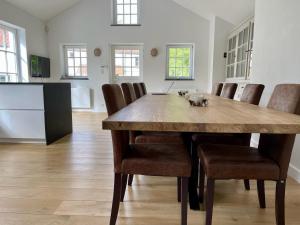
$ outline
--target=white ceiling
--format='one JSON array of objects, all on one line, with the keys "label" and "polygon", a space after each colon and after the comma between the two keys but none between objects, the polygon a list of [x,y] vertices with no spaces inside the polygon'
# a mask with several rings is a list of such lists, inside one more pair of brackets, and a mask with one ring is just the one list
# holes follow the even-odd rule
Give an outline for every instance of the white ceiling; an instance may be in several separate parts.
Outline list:
[{"label": "white ceiling", "polygon": [[12,4],[34,16],[44,21],[47,21],[54,17],[65,10],[69,8],[81,0],[4,0]]},{"label": "white ceiling", "polygon": [[[205,18],[209,19],[214,15],[234,24],[238,24],[239,23],[246,18],[254,14],[254,8],[255,0],[172,0],[180,5],[196,13]],[[45,21],[49,20],[65,10],[69,8],[81,0],[4,0],[10,3]]]},{"label": "white ceiling", "polygon": [[217,16],[235,25],[239,24],[248,17],[253,16],[254,12],[255,0],[173,0],[182,6],[196,13],[205,18],[210,19],[214,16]]}]

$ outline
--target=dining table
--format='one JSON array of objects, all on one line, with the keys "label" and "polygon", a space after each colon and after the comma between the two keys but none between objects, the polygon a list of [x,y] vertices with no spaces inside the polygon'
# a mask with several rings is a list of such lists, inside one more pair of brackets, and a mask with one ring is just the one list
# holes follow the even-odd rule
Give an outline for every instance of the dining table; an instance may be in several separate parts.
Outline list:
[{"label": "dining table", "polygon": [[[103,129],[108,130],[148,131],[171,132],[180,132],[188,140],[191,135],[195,133],[249,133],[286,134],[300,134],[300,116],[250,104],[207,94],[202,94],[208,101],[208,105],[205,107],[192,106],[185,97],[174,94],[147,94],[121,110],[105,119],[102,123]],[[200,208],[197,191],[197,185],[198,167],[192,166],[192,174],[189,183],[189,196],[190,208],[196,210]],[[198,160],[197,153],[192,151],[189,144],[187,146],[191,152],[192,160]]]}]

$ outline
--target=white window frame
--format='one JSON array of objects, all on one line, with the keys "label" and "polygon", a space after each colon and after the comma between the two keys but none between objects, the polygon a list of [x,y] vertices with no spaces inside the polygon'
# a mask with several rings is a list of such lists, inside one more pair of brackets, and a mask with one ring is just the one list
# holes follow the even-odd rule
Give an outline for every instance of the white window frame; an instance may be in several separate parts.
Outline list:
[{"label": "white window frame", "polygon": [[[6,73],[2,72],[0,73],[6,74],[6,78],[5,82],[15,82],[9,80],[9,76],[15,74],[17,79],[16,82],[18,82],[21,80],[20,65],[20,55],[18,42],[19,42],[18,36],[18,32],[16,28],[0,23],[0,27],[4,30],[5,30],[9,31],[13,33],[15,38],[15,52],[13,52],[5,50],[0,50],[0,51],[5,53],[6,61]],[[8,70],[7,57],[7,53],[12,53],[15,55],[16,59],[16,73],[9,73]],[[4,43],[5,41],[5,32],[4,34]],[[2,82],[1,80],[0,78],[0,82]]]},{"label": "white window frame", "polygon": [[[116,83],[124,82],[129,81],[127,82],[142,81],[143,79],[143,62],[144,48],[143,44],[111,44],[111,67],[112,75],[111,73],[112,81]],[[139,67],[140,75],[138,76],[116,76],[115,71],[115,50],[117,50],[118,49],[128,49],[130,50],[135,49],[139,49]]]},{"label": "white window frame", "polygon": [[[88,50],[87,45],[83,44],[65,44],[62,46],[64,61],[64,73],[63,78],[66,79],[88,79]],[[69,60],[68,53],[68,49],[79,49],[77,48],[82,49],[86,49],[87,55],[86,57],[82,57],[80,54],[80,62],[82,58],[86,58],[87,62],[87,75],[82,75],[82,71],[80,73],[80,75],[75,75],[75,69],[74,72],[74,76],[70,75],[69,76],[69,71],[68,58]],[[80,65],[81,71],[82,69],[82,63],[80,63]],[[74,68],[75,66],[75,61],[74,63]],[[75,57],[74,58],[75,60]]]},{"label": "white window frame", "polygon": [[[141,24],[141,13],[140,15],[141,9],[141,0],[136,0],[137,2],[137,23],[118,23],[118,19],[117,18],[118,15],[136,15],[134,14],[124,14],[124,12],[123,10],[123,14],[118,14],[117,11],[117,1],[119,0],[112,0],[112,26],[140,26]],[[127,4],[131,5],[131,1],[132,0],[128,0],[130,3]],[[124,1],[123,4],[124,6]]]},{"label": "white window frame", "polygon": [[[188,44],[168,44],[166,48],[166,80],[194,80],[194,61],[195,49],[195,45],[191,43],[186,43]],[[176,77],[170,76],[169,71],[169,52],[170,48],[190,48],[191,51],[190,56],[190,63],[191,61],[190,70],[190,76],[188,77]]]}]

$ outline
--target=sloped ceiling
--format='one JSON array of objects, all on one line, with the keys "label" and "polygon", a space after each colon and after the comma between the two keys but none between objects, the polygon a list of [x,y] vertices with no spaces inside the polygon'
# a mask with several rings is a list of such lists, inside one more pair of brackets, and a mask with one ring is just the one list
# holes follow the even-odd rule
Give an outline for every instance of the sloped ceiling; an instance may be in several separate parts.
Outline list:
[{"label": "sloped ceiling", "polygon": [[214,16],[217,16],[235,25],[240,23],[247,18],[254,15],[255,5],[255,0],[172,0],[180,5],[196,13],[205,18],[210,19]]},{"label": "sloped ceiling", "polygon": [[[235,24],[239,23],[246,18],[254,14],[254,8],[255,0],[173,0],[178,4],[192,11],[205,18],[210,19],[214,15],[219,17],[231,23]],[[30,14],[37,17],[44,21],[48,21],[60,13],[76,4],[79,0],[4,0],[26,11]],[[144,1],[152,1],[150,0],[141,0]],[[103,1],[105,0],[98,0]]]},{"label": "sloped ceiling", "polygon": [[44,21],[47,21],[54,17],[65,10],[71,7],[75,4],[81,0],[4,0],[36,17]]}]

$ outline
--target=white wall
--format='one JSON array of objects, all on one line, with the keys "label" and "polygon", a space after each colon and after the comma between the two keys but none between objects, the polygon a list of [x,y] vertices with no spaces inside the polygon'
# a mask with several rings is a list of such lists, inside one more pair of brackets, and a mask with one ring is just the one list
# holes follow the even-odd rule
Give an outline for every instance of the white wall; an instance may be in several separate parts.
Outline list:
[{"label": "white wall", "polygon": [[224,82],[226,78],[225,71],[226,60],[223,53],[227,51],[227,43],[228,37],[230,33],[234,29],[234,25],[220,18],[215,16],[210,22],[210,27],[209,50],[209,84],[208,82],[209,88],[210,93],[214,84],[220,82]]},{"label": "white wall", "polygon": [[[256,1],[255,20],[255,27],[254,48],[252,81],[255,83],[262,83],[266,85],[266,88],[263,96],[262,103],[265,106],[276,84],[281,83],[300,83],[300,47],[299,43],[300,37],[300,13],[299,15],[300,4],[300,0],[264,0],[262,1]],[[298,136],[295,146],[291,162],[290,174],[300,182],[300,139]]]},{"label": "white wall", "polygon": [[34,17],[14,6],[8,3],[3,0],[0,0],[0,20],[2,20],[21,27],[26,29],[27,49],[28,54],[34,54],[44,56],[48,56],[47,39],[47,35],[45,31],[45,26],[43,22],[35,17]]},{"label": "white wall", "polygon": [[[18,29],[18,33],[21,47],[20,52],[21,60],[20,71],[23,77],[22,78],[24,82],[29,81],[38,81],[41,79],[28,78],[28,66],[27,62],[29,55],[33,54],[42,56],[46,57],[48,56],[47,35],[45,31],[45,24],[40,20],[34,17],[14,6],[8,3],[3,0],[0,0],[0,20],[1,20],[19,27],[23,29]],[[26,41],[27,51],[23,47]]]},{"label": "white wall", "polygon": [[[101,66],[110,64],[110,53],[109,44],[114,43],[144,43],[144,80],[148,87],[149,91],[158,91],[165,90],[170,85],[170,81],[164,81],[165,75],[166,56],[165,52],[166,44],[171,43],[195,43],[196,50],[195,55],[195,81],[180,81],[176,82],[175,88],[186,87],[197,88],[203,91],[207,91],[208,85],[208,55],[209,33],[209,22],[201,17],[178,5],[171,0],[160,0],[142,1],[142,27],[111,27],[111,0],[82,0],[81,2],[53,19],[48,23],[49,31],[48,39],[49,49],[49,54],[52,61],[52,75],[56,81],[59,80],[62,74],[61,62],[60,45],[64,43],[86,43],[89,51],[88,58],[88,65],[89,81],[72,81],[72,87],[82,87],[86,86],[93,89],[95,102],[94,107],[94,111],[105,111],[104,102],[100,88],[102,84],[109,81],[109,73],[108,69],[101,70]],[[103,53],[101,57],[99,58],[93,56],[93,48],[100,47]],[[154,58],[150,56],[150,50],[155,47],[159,49],[159,55]]]}]

